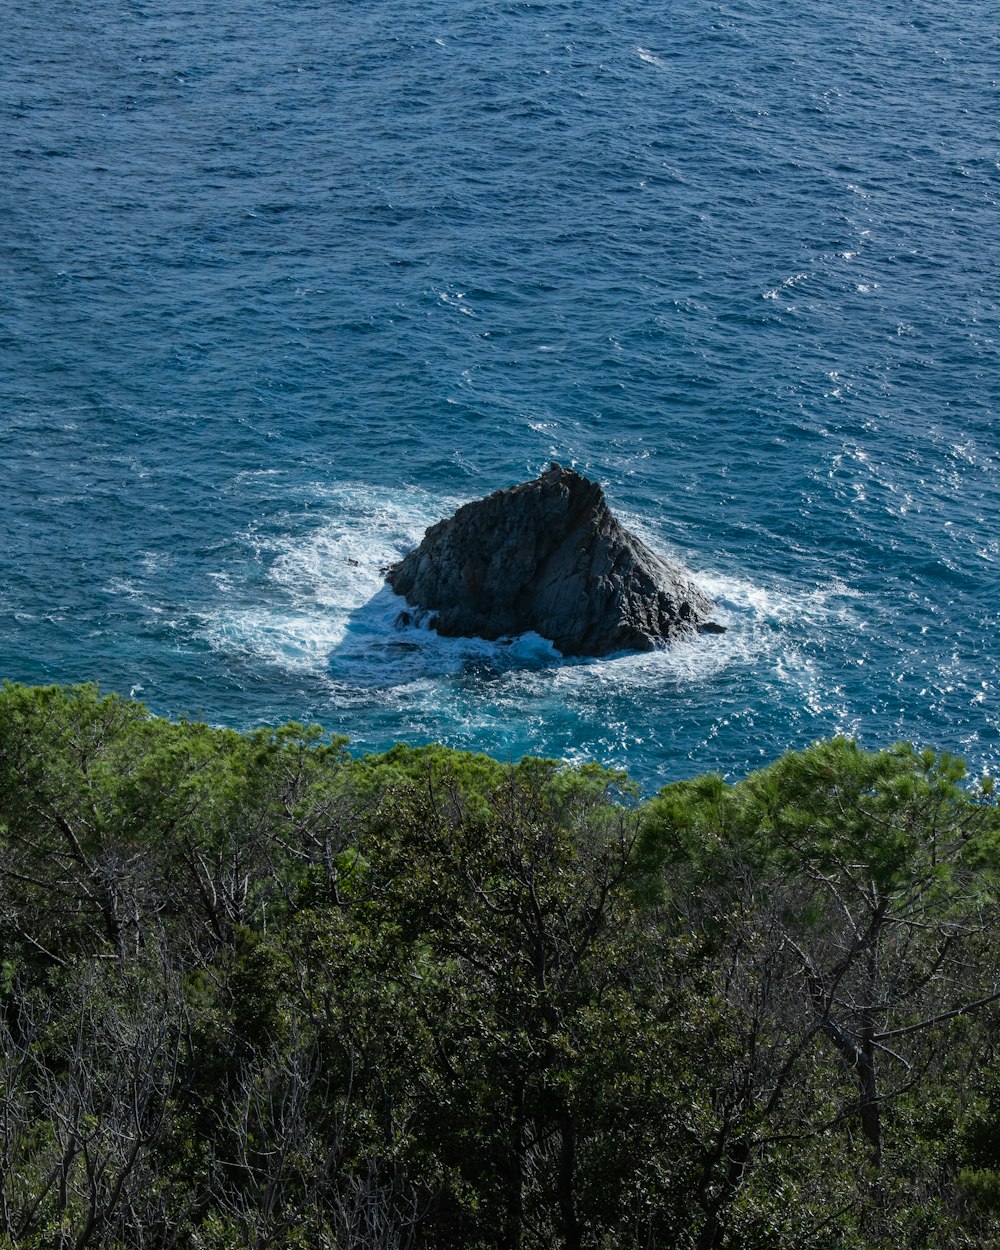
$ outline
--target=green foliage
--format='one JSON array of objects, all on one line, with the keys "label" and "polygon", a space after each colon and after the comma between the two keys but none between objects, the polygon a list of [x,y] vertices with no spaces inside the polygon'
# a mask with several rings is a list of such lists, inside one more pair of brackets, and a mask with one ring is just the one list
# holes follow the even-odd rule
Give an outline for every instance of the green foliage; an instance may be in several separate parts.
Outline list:
[{"label": "green foliage", "polygon": [[963,1168],[959,1173],[958,1180],[960,1188],[965,1197],[977,1207],[992,1214],[1000,1214],[1000,1172],[990,1169]]},{"label": "green foliage", "polygon": [[0,707],[0,1245],[23,1250],[272,1247],[306,1250],[610,1250],[625,1245],[680,1250],[995,1245],[1000,1229],[998,1110],[994,1073],[999,826],[988,778],[969,788],[958,759],[902,746],[872,754],[841,738],[790,754],[734,785],[713,774],[674,784],[646,803],[623,773],[527,757],[515,766],[434,745],[352,759],[343,740],[298,723],[248,734],[152,717],[143,706],[88,688],[3,686]]}]

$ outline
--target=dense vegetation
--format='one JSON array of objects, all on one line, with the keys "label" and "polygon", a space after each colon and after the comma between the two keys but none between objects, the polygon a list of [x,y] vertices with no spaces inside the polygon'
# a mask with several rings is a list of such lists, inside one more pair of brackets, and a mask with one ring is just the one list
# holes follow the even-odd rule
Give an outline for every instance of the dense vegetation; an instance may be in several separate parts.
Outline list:
[{"label": "dense vegetation", "polygon": [[79,689],[5,687],[0,695],[0,1248],[127,1250],[524,1250],[620,1248],[988,1246],[1000,1237],[1000,1086],[995,1055],[998,1014],[998,816],[987,781],[967,786],[958,760],[902,747],[870,755],[844,739],[817,744],[730,786],[714,775],[672,785],[644,804],[621,774],[530,758],[515,767],[435,747],[352,760],[342,742],[298,725],[248,735],[154,718],[139,704]]}]

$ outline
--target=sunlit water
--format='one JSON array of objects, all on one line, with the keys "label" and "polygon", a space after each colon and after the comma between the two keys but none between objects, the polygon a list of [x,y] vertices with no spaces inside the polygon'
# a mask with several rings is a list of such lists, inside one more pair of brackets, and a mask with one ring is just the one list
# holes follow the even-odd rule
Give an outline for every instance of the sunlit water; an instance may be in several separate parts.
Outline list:
[{"label": "sunlit water", "polygon": [[[0,671],[17,681],[97,681],[162,711],[241,726],[307,719],[348,734],[358,750],[433,739],[514,759],[527,752],[627,766],[646,787],[713,767],[733,776],[819,736],[849,731],[873,747],[904,737],[963,752],[976,768],[1000,764],[996,645],[1000,600],[1000,464],[996,420],[1000,351],[1000,45],[988,4],[732,3],[496,3],[208,4],[10,2],[0,47],[2,266],[0,298]],[[649,544],[685,564],[718,601],[729,632],[651,654],[566,664],[538,637],[501,645],[400,630],[380,572],[460,502],[537,474],[553,457],[601,480],[615,509]]]}]

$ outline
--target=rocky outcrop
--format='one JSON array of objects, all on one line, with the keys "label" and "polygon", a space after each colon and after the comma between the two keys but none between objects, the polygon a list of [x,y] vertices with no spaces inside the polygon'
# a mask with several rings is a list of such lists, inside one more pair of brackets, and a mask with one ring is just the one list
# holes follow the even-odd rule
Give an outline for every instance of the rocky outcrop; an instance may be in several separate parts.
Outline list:
[{"label": "rocky outcrop", "polygon": [[459,507],[454,516],[429,528],[419,547],[387,571],[387,581],[411,606],[433,612],[429,625],[445,636],[477,636],[491,640],[535,630],[566,656],[601,656],[624,650],[647,651],[696,632],[721,632],[722,627],[711,620],[712,604],[682,570],[659,557],[618,522],[609,509],[599,484],[556,464],[533,480]]}]

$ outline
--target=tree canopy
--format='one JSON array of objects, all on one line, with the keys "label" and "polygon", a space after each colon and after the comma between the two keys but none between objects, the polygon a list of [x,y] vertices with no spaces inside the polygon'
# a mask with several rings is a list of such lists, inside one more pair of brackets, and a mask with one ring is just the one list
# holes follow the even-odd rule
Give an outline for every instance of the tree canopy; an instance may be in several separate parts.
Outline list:
[{"label": "tree canopy", "polygon": [[1000,1092],[995,1055],[998,1008],[998,815],[988,778],[970,782],[957,758],[900,745],[874,754],[843,738],[815,744],[733,784],[711,775],[673,784],[646,802],[622,773],[531,758],[512,766],[434,745],[353,758],[344,740],[296,723],[246,734],[154,717],[139,704],[87,688],[4,686],[0,703],[0,1250],[266,1250],[575,1250],[633,1246],[676,1250],[989,1245],[1000,1236]]}]

